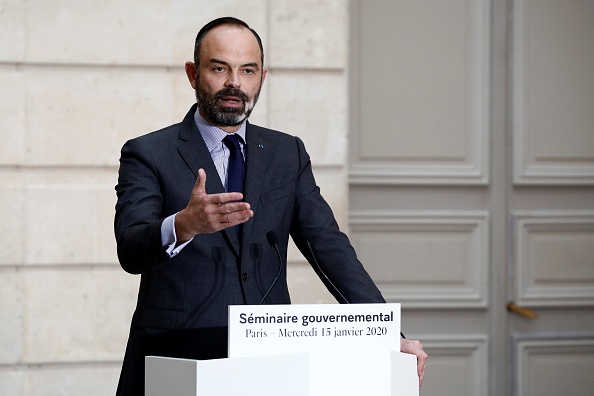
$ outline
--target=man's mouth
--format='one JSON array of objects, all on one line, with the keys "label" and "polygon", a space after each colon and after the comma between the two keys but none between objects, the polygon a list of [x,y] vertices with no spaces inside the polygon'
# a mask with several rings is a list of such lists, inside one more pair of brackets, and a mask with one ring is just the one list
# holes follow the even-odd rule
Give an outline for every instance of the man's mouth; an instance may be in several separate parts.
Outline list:
[{"label": "man's mouth", "polygon": [[220,100],[223,106],[228,107],[239,107],[243,105],[243,100],[237,97],[233,96],[224,96],[220,98]]}]

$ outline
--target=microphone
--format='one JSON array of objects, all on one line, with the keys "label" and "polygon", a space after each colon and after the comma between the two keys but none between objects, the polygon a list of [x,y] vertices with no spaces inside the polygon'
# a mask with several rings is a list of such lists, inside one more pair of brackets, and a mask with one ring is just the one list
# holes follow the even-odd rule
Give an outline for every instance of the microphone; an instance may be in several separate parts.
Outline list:
[{"label": "microphone", "polygon": [[274,248],[277,254],[279,261],[279,267],[278,272],[275,278],[258,304],[261,305],[264,301],[278,280],[282,271],[283,265],[283,260],[279,248],[279,244],[278,239],[274,231],[269,231],[266,235],[269,245]]},{"label": "microphone", "polygon": [[[309,249],[309,251],[313,259],[315,265],[321,275],[326,279],[328,283],[336,293],[337,294],[343,299],[344,303],[349,304],[350,304],[349,300],[343,295],[337,286],[333,283],[322,269],[317,260],[314,253],[309,240],[306,240],[307,245]],[[400,332],[400,334],[402,338],[406,338],[402,332]]]},{"label": "microphone", "polygon": [[328,283],[332,288],[342,299],[346,304],[351,304],[348,300],[341,292],[333,283],[322,269],[317,260],[314,253],[309,240],[306,240],[307,246],[308,244],[309,251],[312,257],[316,267],[321,275],[325,278]]}]

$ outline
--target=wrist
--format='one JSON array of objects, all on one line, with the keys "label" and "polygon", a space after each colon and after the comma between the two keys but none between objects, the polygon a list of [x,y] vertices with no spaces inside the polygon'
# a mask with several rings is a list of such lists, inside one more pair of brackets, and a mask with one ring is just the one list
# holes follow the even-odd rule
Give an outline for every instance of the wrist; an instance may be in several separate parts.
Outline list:
[{"label": "wrist", "polygon": [[197,233],[193,233],[191,230],[190,224],[188,220],[187,215],[186,209],[184,209],[176,214],[174,221],[174,226],[175,232],[177,239],[177,246],[186,242],[193,238]]}]

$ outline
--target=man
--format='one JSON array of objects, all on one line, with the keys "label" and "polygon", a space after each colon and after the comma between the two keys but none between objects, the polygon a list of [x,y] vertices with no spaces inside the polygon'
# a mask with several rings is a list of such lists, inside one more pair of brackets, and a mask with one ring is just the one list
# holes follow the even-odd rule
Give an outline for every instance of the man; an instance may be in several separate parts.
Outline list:
[{"label": "man", "polygon": [[[281,277],[275,281],[279,268],[276,246],[286,262],[289,234],[308,260],[314,263],[314,255],[321,267],[350,303],[376,303],[385,301],[358,259],[346,236],[340,232],[331,210],[322,197],[313,177],[310,160],[301,139],[247,123],[267,74],[262,43],[257,33],[242,21],[234,18],[220,18],[209,23],[197,34],[194,62],[186,62],[185,69],[190,83],[196,92],[197,101],[181,123],[129,141],[122,147],[117,194],[115,229],[119,260],[124,270],[141,276],[137,307],[134,314],[118,389],[118,395],[142,395],[144,391],[144,356],[151,355],[199,359],[227,357],[227,306],[234,304],[289,304],[290,300],[286,279],[286,267],[282,267]],[[401,351],[417,354],[419,377],[422,382],[427,356],[418,341],[401,339]],[[329,288],[336,295],[341,293]]]}]

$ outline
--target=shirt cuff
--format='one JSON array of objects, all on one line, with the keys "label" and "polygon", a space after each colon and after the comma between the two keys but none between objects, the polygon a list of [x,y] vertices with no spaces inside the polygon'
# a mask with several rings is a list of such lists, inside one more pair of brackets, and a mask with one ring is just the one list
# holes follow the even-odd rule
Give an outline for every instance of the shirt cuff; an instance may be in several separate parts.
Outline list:
[{"label": "shirt cuff", "polygon": [[175,231],[175,220],[176,214],[173,214],[162,221],[161,232],[162,245],[165,250],[165,253],[171,258],[175,257],[176,255],[180,253],[187,244],[193,240],[191,239],[176,247],[177,241],[177,237]]}]

